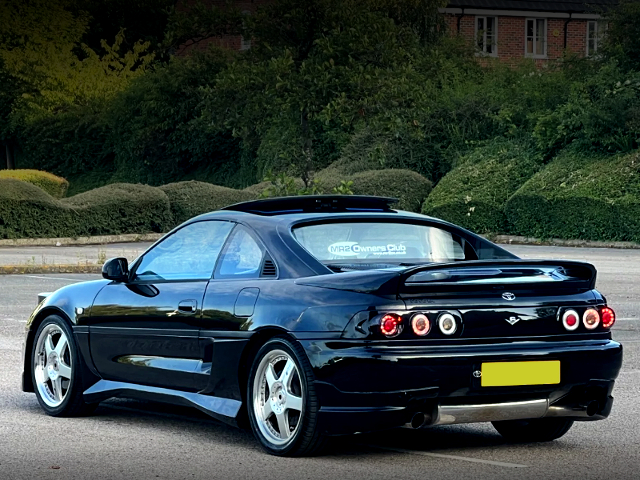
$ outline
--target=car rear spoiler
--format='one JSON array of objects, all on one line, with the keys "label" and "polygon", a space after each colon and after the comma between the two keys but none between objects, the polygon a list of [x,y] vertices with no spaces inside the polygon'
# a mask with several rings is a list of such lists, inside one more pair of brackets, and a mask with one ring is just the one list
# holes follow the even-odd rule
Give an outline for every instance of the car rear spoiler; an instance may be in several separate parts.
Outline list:
[{"label": "car rear spoiler", "polygon": [[595,288],[597,272],[594,266],[583,262],[559,260],[539,260],[501,259],[458,262],[445,264],[435,264],[409,268],[401,272],[398,285],[400,294],[424,293],[428,292],[483,291],[504,288],[511,290],[544,290],[548,289],[559,290],[590,290]]},{"label": "car rear spoiler", "polygon": [[573,290],[590,290],[594,288],[597,272],[593,265],[582,262],[559,260],[539,260],[501,259],[468,261],[442,264],[433,264],[411,267],[401,270],[369,270],[317,276],[297,279],[296,284],[379,295],[404,295],[447,292],[492,290],[498,288],[508,288],[509,290],[536,289]]}]

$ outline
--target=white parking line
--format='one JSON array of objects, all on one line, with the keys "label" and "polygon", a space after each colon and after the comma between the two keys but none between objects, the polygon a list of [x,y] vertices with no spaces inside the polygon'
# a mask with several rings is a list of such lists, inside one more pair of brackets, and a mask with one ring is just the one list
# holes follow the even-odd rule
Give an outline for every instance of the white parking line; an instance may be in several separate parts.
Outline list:
[{"label": "white parking line", "polygon": [[435,457],[438,458],[451,459],[470,462],[510,468],[524,468],[528,467],[527,465],[494,461],[461,456],[428,452],[402,449],[372,445],[362,445],[364,446],[382,450],[390,451],[415,455]]},{"label": "white parking line", "polygon": [[36,275],[25,275],[25,277],[32,278],[50,280],[71,281],[69,282],[79,283],[85,280],[72,279],[56,277],[34,276]]}]

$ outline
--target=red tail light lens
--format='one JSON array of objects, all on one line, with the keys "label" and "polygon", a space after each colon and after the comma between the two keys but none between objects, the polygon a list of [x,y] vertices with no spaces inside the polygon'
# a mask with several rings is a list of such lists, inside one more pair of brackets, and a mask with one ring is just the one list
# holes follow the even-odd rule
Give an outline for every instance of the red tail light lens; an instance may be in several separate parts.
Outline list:
[{"label": "red tail light lens", "polygon": [[611,328],[615,322],[615,313],[611,308],[607,307],[601,309],[601,313],[602,325],[605,328]]},{"label": "red tail light lens", "polygon": [[426,336],[429,332],[431,328],[430,322],[427,316],[423,314],[417,314],[412,317],[411,321],[411,325],[414,333],[419,336]]},{"label": "red tail light lens", "polygon": [[593,309],[588,309],[584,312],[583,319],[583,323],[585,327],[589,330],[593,330],[593,329],[597,328],[600,323],[600,316],[597,310]]},{"label": "red tail light lens", "polygon": [[568,310],[563,314],[562,321],[563,325],[567,331],[572,331],[576,330],[579,326],[579,317],[578,313],[574,310]]},{"label": "red tail light lens", "polygon": [[400,316],[395,314],[386,314],[381,318],[380,325],[380,329],[383,335],[389,337],[393,337],[397,335],[401,332],[402,326],[402,320]]}]

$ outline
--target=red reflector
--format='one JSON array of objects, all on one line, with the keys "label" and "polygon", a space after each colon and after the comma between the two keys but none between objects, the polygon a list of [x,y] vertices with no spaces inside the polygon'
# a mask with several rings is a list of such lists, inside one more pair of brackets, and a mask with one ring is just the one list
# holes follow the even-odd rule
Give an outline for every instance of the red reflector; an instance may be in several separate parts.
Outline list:
[{"label": "red reflector", "polygon": [[605,328],[611,328],[615,322],[615,313],[611,308],[607,307],[601,309],[602,326]]},{"label": "red reflector", "polygon": [[578,313],[574,310],[568,310],[563,313],[562,319],[562,323],[566,330],[571,331],[576,330],[579,326],[579,317]]},{"label": "red reflector", "polygon": [[387,314],[382,317],[380,324],[381,331],[385,336],[392,337],[396,335],[400,332],[401,318],[397,315],[391,314]]}]

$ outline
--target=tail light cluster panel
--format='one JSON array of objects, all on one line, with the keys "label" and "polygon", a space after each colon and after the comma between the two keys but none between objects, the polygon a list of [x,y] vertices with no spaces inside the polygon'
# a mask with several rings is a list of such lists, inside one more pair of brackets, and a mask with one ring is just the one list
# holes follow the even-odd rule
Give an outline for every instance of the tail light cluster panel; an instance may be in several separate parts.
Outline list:
[{"label": "tail light cluster panel", "polygon": [[360,315],[356,321],[353,329],[350,333],[348,327],[345,331],[346,336],[350,337],[387,339],[398,338],[408,339],[429,338],[444,338],[459,337],[463,330],[462,316],[459,311],[449,310],[437,311],[421,311],[371,312],[371,315]]},{"label": "tail light cluster panel", "polygon": [[606,330],[610,329],[615,324],[615,312],[610,307],[571,308],[561,308],[558,312],[558,319],[566,331],[571,332]]}]

